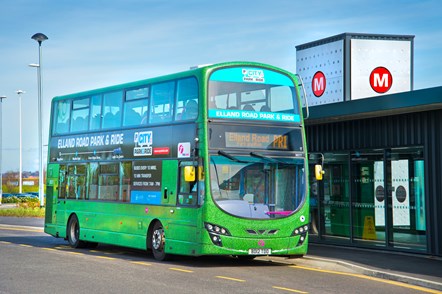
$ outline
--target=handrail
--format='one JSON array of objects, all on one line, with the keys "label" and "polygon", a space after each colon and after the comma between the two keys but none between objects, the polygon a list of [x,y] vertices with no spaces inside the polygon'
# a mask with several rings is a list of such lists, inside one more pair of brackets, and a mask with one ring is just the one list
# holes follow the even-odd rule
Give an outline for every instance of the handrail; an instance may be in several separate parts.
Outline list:
[{"label": "handrail", "polygon": [[298,74],[295,75],[299,78],[300,84],[298,84],[299,87],[300,85],[302,89],[304,94],[304,99],[306,111],[306,117],[305,115],[304,119],[308,119],[309,117],[309,112],[307,96],[304,85],[302,77]]}]

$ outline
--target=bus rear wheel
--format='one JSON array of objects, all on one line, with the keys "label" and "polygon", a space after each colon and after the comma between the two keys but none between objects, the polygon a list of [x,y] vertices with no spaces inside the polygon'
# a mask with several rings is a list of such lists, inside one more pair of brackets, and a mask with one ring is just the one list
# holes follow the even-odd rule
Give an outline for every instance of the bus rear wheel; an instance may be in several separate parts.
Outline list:
[{"label": "bus rear wheel", "polygon": [[165,243],[166,243],[164,231],[162,224],[160,222],[156,222],[153,227],[151,235],[151,247],[153,255],[156,260],[163,261],[168,259],[169,255],[165,253],[164,248],[165,250]]},{"label": "bus rear wheel", "polygon": [[69,220],[67,228],[67,238],[70,246],[74,248],[82,248],[86,247],[86,242],[82,241],[79,239],[80,231],[80,227],[78,219],[76,215],[74,213]]}]

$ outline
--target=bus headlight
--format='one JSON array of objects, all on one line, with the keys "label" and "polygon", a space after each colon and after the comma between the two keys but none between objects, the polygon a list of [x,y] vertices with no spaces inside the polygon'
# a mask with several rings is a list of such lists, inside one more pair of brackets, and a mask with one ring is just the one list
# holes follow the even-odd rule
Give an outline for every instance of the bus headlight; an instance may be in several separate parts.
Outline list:
[{"label": "bus headlight", "polygon": [[308,225],[303,225],[303,226],[296,228],[295,229],[293,232],[291,236],[300,236],[297,246],[297,247],[302,245],[304,242],[306,240],[309,228]]},{"label": "bus headlight", "polygon": [[219,235],[224,235],[229,236],[231,235],[229,231],[225,228],[218,225],[209,223],[205,223],[205,227],[208,232],[211,233]]},{"label": "bus headlight", "polygon": [[205,223],[205,227],[209,234],[211,240],[213,244],[218,246],[222,246],[222,243],[221,236],[230,236],[230,232],[225,228],[218,225],[209,223]]}]

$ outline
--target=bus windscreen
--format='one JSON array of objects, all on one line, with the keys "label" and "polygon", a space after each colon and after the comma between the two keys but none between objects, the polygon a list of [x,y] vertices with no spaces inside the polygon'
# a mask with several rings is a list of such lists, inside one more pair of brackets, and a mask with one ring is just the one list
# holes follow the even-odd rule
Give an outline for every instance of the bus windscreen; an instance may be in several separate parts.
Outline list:
[{"label": "bus windscreen", "polygon": [[267,121],[294,123],[300,123],[299,105],[297,104],[296,93],[293,81],[284,74],[266,69],[233,67],[233,68],[220,69],[211,75],[209,81],[209,109],[208,113],[210,118],[244,120]]}]

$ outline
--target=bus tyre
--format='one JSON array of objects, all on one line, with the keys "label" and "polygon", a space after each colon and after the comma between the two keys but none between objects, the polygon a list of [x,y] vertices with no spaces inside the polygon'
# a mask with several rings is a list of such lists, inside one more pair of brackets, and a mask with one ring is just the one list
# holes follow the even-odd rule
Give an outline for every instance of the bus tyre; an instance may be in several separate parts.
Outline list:
[{"label": "bus tyre", "polygon": [[156,222],[153,227],[151,237],[151,247],[153,255],[156,260],[162,261],[167,260],[169,256],[166,254],[164,250],[165,246],[165,237],[164,230],[161,223],[160,222]]},{"label": "bus tyre", "polygon": [[78,219],[76,215],[74,213],[69,220],[67,228],[67,238],[70,246],[74,248],[82,248],[86,247],[86,242],[82,241],[79,239],[80,231],[80,227]]}]

